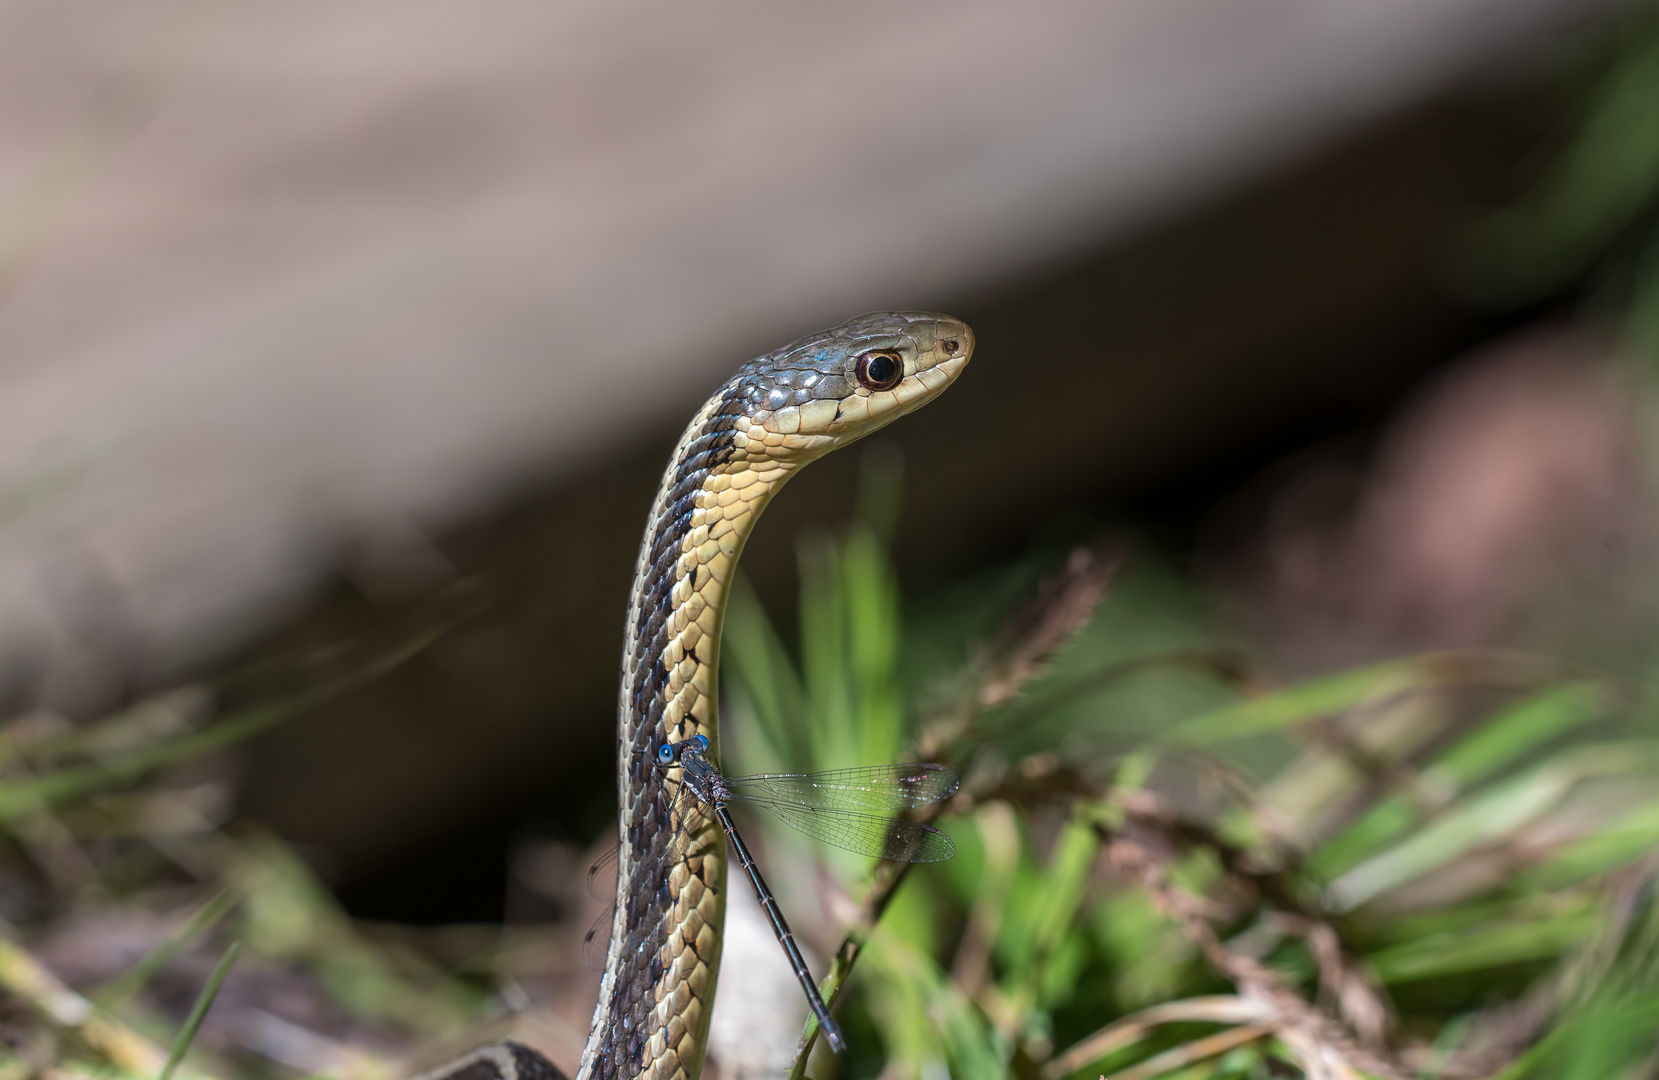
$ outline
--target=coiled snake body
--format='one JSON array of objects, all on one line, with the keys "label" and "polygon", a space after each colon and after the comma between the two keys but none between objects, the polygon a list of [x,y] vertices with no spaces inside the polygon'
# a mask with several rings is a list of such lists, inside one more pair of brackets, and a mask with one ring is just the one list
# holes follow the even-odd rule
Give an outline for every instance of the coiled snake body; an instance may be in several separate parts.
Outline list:
[{"label": "coiled snake body", "polygon": [[[681,824],[673,805],[680,769],[658,769],[653,752],[663,743],[702,734],[719,750],[716,702],[720,636],[729,583],[744,544],[765,504],[795,470],[929,402],[957,377],[973,352],[974,336],[965,323],[926,311],[870,313],[747,362],[707,400],[678,442],[651,507],[628,606],[618,711],[619,842],[616,908],[598,1003],[576,1080],[696,1080],[701,1072],[720,961],[727,865],[724,837],[710,814],[689,824],[698,831],[676,844]],[[561,1074],[537,1054],[517,1044],[499,1044],[476,1051],[420,1080],[536,1080]]]}]

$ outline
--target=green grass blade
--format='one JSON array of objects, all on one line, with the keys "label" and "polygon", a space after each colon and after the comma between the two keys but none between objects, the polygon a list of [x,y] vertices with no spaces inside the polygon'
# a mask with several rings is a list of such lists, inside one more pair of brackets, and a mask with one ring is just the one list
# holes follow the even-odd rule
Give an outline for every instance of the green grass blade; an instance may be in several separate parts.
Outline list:
[{"label": "green grass blade", "polygon": [[1441,774],[1459,789],[1485,779],[1550,741],[1605,714],[1609,703],[1603,687],[1592,683],[1572,683],[1564,686],[1550,688],[1525,698],[1497,715],[1493,720],[1455,746],[1436,762],[1432,771]]},{"label": "green grass blade", "polygon": [[120,1008],[185,947],[200,934],[218,921],[233,906],[234,898],[230,890],[223,890],[211,898],[181,926],[125,972],[111,981],[94,999],[96,1006],[111,1012]]},{"label": "green grass blade", "polygon": [[172,1075],[192,1043],[206,1015],[236,960],[242,946],[238,940],[230,945],[199,994],[185,1022],[159,1075],[157,1080],[171,1080]]},{"label": "green grass blade", "polygon": [[1200,715],[1178,725],[1169,737],[1178,744],[1201,747],[1289,729],[1318,718],[1336,714],[1398,695],[1455,685],[1530,686],[1561,671],[1559,665],[1528,655],[1493,653],[1439,653],[1385,662],[1306,681],[1281,690]]},{"label": "green grass blade", "polygon": [[[1542,690],[1500,711],[1488,722],[1442,755],[1424,774],[1425,790],[1448,802],[1461,798],[1466,790],[1563,735],[1604,715],[1609,705],[1604,687],[1589,683],[1574,683]],[[1309,859],[1308,871],[1316,877],[1331,879],[1348,870],[1421,823],[1429,812],[1419,799],[1398,795],[1383,799],[1358,821],[1324,846]]]},{"label": "green grass blade", "polygon": [[[777,763],[789,770],[805,770],[811,768],[811,757],[805,734],[810,728],[806,693],[792,659],[747,578],[740,573],[734,579],[729,598],[722,646],[725,662],[723,675],[742,697]],[[760,771],[759,767],[746,763],[744,771]],[[759,758],[750,751],[751,759]]]},{"label": "green grass blade", "polygon": [[1644,804],[1619,817],[1604,822],[1591,834],[1565,847],[1540,864],[1521,873],[1516,884],[1524,889],[1547,893],[1593,876],[1619,868],[1659,848],[1659,801]]},{"label": "green grass blade", "polygon": [[1557,806],[1575,785],[1595,777],[1659,770],[1659,748],[1642,741],[1581,746],[1542,765],[1469,797],[1404,841],[1346,872],[1329,886],[1328,895],[1332,910],[1348,911],[1483,846],[1495,843]]},{"label": "green grass blade", "polygon": [[131,751],[97,765],[65,769],[28,782],[0,787],[0,822],[136,781],[159,768],[193,759],[251,737],[301,713],[331,696],[333,691],[317,691],[246,709],[206,728],[174,739]]},{"label": "green grass blade", "polygon": [[1428,936],[1370,954],[1366,959],[1379,981],[1391,985],[1552,959],[1587,940],[1602,923],[1602,913],[1590,907],[1546,919],[1503,923],[1446,934]]}]

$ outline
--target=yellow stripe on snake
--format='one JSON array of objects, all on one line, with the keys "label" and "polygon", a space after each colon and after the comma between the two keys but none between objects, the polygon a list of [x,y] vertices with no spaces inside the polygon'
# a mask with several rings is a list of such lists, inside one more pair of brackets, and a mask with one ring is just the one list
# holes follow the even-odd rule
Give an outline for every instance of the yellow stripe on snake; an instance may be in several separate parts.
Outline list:
[{"label": "yellow stripe on snake", "polygon": [[[727,871],[726,842],[711,814],[688,824],[700,831],[675,843],[682,825],[674,808],[680,769],[656,767],[655,748],[703,734],[718,752],[717,677],[722,623],[734,567],[761,511],[785,481],[800,467],[889,423],[933,399],[959,376],[975,348],[972,330],[952,317],[924,312],[869,313],[744,364],[700,409],[677,444],[651,508],[628,605],[618,710],[619,841],[616,907],[599,999],[576,1080],[696,1080],[701,1073],[720,963]],[[536,1052],[511,1043],[482,1048],[420,1080],[540,1080],[561,1075]]]}]

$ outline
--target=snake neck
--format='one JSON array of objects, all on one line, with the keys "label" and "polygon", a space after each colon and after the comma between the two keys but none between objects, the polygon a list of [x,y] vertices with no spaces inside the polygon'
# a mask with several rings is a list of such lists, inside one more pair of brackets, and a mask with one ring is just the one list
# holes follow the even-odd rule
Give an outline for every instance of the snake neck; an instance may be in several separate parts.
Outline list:
[{"label": "snake neck", "polygon": [[[660,744],[702,734],[718,747],[717,682],[721,631],[732,572],[763,507],[802,460],[782,462],[751,453],[745,433],[748,423],[731,401],[734,391],[713,396],[683,434],[656,494],[639,556],[627,617],[619,699],[619,841],[617,909],[594,1021],[577,1080],[648,1077],[658,1080],[696,1080],[701,1071],[717,976],[723,924],[726,863],[724,837],[712,816],[680,822],[673,803],[680,769],[659,770],[654,755]],[[690,834],[676,849],[676,836]]]}]

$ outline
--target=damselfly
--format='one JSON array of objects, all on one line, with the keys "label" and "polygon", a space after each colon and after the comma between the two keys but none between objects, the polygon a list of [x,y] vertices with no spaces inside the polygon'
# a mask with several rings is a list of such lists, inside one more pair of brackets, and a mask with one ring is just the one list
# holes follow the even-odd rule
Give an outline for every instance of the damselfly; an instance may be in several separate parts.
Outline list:
[{"label": "damselfly", "polygon": [[[725,833],[763,908],[832,1050],[841,1051],[845,1044],[841,1031],[829,1013],[783,915],[727,810],[730,804],[749,804],[763,807],[797,830],[835,847],[881,859],[917,863],[940,862],[955,856],[955,845],[947,835],[931,825],[894,816],[947,799],[958,789],[958,778],[947,767],[930,763],[885,765],[807,773],[725,776],[707,756],[709,741],[700,735],[658,747],[657,760],[662,767],[681,766],[681,793],[677,800],[683,809],[715,816]],[[590,870],[590,881],[607,860]],[[587,935],[592,942],[598,926]]]}]

